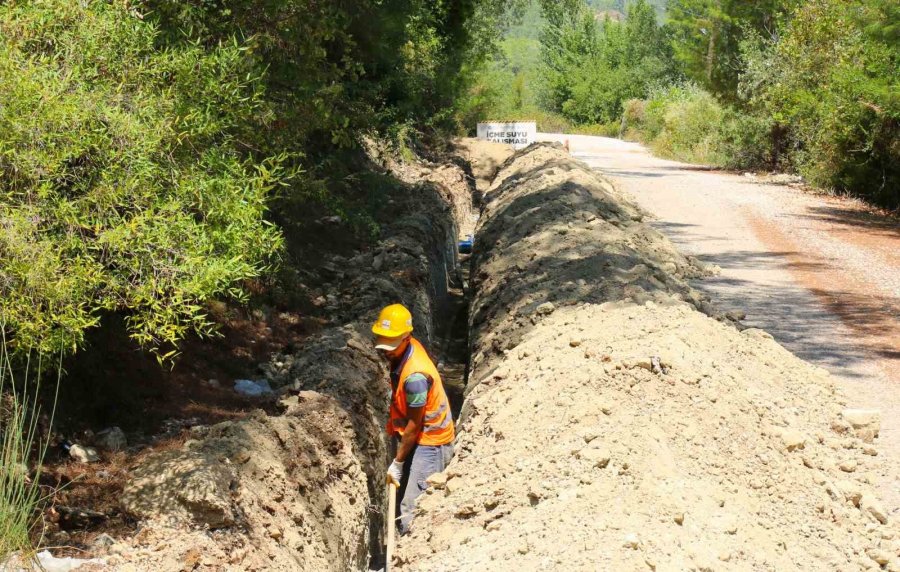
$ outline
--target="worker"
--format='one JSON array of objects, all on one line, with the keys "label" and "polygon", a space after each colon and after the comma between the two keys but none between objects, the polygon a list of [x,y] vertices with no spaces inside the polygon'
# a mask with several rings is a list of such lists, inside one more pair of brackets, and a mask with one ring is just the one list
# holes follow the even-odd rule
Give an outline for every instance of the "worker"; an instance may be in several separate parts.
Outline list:
[{"label": "worker", "polygon": [[444,470],[452,457],[455,429],[449,403],[440,374],[421,343],[412,336],[412,316],[409,310],[400,303],[384,307],[372,328],[376,349],[381,350],[390,363],[391,392],[390,415],[387,426],[388,435],[395,440],[396,454],[387,471],[387,479],[399,487],[404,484],[404,474],[406,474],[405,488],[399,490],[400,506],[399,534],[408,533],[416,499],[427,489],[427,477]]}]

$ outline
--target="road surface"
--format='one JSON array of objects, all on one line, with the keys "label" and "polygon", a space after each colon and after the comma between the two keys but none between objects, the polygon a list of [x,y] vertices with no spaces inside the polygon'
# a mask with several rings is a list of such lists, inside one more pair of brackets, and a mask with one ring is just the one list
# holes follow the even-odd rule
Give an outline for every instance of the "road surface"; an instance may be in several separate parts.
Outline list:
[{"label": "road surface", "polygon": [[[722,309],[745,311],[747,325],[765,329],[795,354],[830,371],[840,382],[850,407],[881,409],[883,425],[878,448],[900,466],[900,223],[871,213],[861,204],[852,200],[814,195],[788,186],[762,183],[762,178],[719,172],[654,157],[641,145],[603,137],[541,134],[539,140],[568,141],[572,155],[604,173],[655,217],[654,226],[671,238],[683,251],[722,268],[721,275],[696,282],[695,286],[709,295]],[[900,475],[896,470],[877,476],[878,485],[889,506],[900,507]]]}]

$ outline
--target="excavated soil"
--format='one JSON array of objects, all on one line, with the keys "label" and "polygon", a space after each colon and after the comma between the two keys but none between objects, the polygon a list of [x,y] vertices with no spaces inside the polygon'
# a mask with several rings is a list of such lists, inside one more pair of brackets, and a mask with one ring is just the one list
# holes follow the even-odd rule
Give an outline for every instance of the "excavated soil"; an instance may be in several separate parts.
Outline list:
[{"label": "excavated soil", "polygon": [[[450,351],[440,341],[451,336],[447,326],[460,307],[453,294],[461,289],[456,247],[461,221],[472,220],[472,184],[462,168],[451,162],[444,164],[388,164],[389,173],[407,185],[388,200],[393,208],[393,222],[383,227],[381,239],[372,248],[339,256],[323,244],[321,267],[328,271],[331,284],[321,302],[330,322],[291,349],[274,353],[261,370],[279,396],[274,411],[258,411],[241,420],[191,428],[182,446],[145,455],[130,469],[122,497],[122,510],[139,521],[137,532],[94,554],[106,558],[107,569],[140,571],[225,570],[341,571],[366,569],[381,550],[385,501],[383,476],[388,458],[384,433],[389,397],[387,366],[373,348],[368,328],[381,306],[400,301],[412,309],[417,336],[440,358]],[[448,359],[447,368],[457,366]]]},{"label": "excavated soil", "polygon": [[411,534],[399,540],[398,569],[413,571],[550,570],[900,570],[900,532],[893,516],[896,507],[883,507],[871,485],[884,468],[878,452],[878,414],[847,410],[828,373],[793,356],[761,329],[744,329],[709,317],[711,307],[685,281],[703,272],[694,261],[679,254],[667,239],[643,222],[643,214],[629,198],[556,146],[534,145],[506,162],[487,193],[477,234],[470,336],[473,360],[455,459],[420,501]]}]

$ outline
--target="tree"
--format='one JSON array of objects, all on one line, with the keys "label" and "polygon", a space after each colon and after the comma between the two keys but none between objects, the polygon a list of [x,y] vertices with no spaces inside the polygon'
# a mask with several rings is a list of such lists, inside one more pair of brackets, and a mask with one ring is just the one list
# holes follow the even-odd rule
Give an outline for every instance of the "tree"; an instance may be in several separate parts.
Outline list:
[{"label": "tree", "polygon": [[801,0],[761,0],[750,2],[739,0],[671,0],[668,5],[667,22],[672,32],[673,46],[676,59],[682,67],[686,75],[725,100],[734,101],[739,76],[742,70],[740,46],[742,40],[748,32],[755,32],[767,37],[774,37],[777,33],[779,23]]}]

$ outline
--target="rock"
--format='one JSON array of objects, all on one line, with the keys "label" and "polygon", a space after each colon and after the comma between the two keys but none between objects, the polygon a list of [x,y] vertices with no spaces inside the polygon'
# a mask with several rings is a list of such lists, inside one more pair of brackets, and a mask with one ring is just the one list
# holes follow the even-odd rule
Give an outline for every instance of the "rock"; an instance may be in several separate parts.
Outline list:
[{"label": "rock", "polygon": [[585,443],[590,443],[596,439],[601,435],[599,428],[593,427],[589,427],[582,432],[581,435]]},{"label": "rock", "polygon": [[880,433],[881,417],[880,410],[852,409],[846,409],[842,411],[841,416],[852,428],[856,436],[869,444]]},{"label": "rock", "polygon": [[865,514],[871,518],[882,524],[887,524],[888,518],[886,511],[876,499],[870,495],[863,495],[859,504],[860,510]]},{"label": "rock", "polygon": [[69,456],[78,462],[83,463],[91,463],[99,461],[99,456],[95,449],[89,447],[85,447],[74,443],[69,449]]},{"label": "rock", "polygon": [[474,504],[470,503],[465,503],[457,508],[455,515],[460,518],[468,518],[477,514],[479,510]]},{"label": "rock", "polygon": [[446,481],[445,488],[448,494],[453,494],[459,491],[462,487],[464,483],[463,479],[456,477]]},{"label": "rock", "polygon": [[235,523],[232,507],[232,484],[236,481],[232,463],[222,463],[216,455],[208,456],[197,450],[174,450],[160,452],[147,457],[132,473],[132,477],[125,485],[121,499],[126,512],[139,517],[148,519],[163,516],[170,520],[196,524],[214,529],[229,526]]},{"label": "rock", "polygon": [[791,429],[787,429],[781,432],[781,439],[787,451],[792,451],[804,448],[807,440],[805,436],[797,430]]},{"label": "rock", "polygon": [[105,533],[102,533],[95,538],[91,545],[95,550],[102,551],[106,551],[115,544],[115,540],[112,537]]},{"label": "rock", "polygon": [[628,369],[635,369],[637,368],[644,369],[651,372],[653,367],[651,358],[647,357],[645,358],[633,358],[625,360],[623,362],[624,367]]},{"label": "rock", "polygon": [[548,315],[554,312],[556,308],[554,304],[550,302],[544,302],[535,308],[535,313],[538,315]]},{"label": "rock", "polygon": [[577,347],[581,345],[582,344],[582,340],[578,338],[571,338],[569,342],[570,347]]},{"label": "rock", "polygon": [[121,428],[117,427],[111,427],[98,433],[97,438],[97,445],[102,449],[113,452],[124,450],[127,446],[127,438]]},{"label": "rock", "polygon": [[843,480],[836,483],[836,488],[843,496],[845,500],[851,502],[854,506],[859,507],[863,494],[858,484],[852,481]]},{"label": "rock", "polygon": [[640,545],[640,541],[638,535],[634,533],[630,533],[625,536],[623,546],[630,549],[637,550]]},{"label": "rock", "polygon": [[522,555],[528,554],[528,553],[530,549],[528,544],[527,543],[523,543],[518,547],[517,552]]},{"label": "rock", "polygon": [[682,526],[684,521],[685,516],[684,513],[677,513],[673,518],[674,522],[680,526]]},{"label": "rock", "polygon": [[604,448],[588,448],[579,452],[577,456],[581,459],[589,462],[594,467],[601,468],[606,468],[611,460],[611,454],[609,450]]},{"label": "rock", "polygon": [[742,321],[746,319],[746,313],[742,311],[736,311],[732,310],[725,313],[726,318],[734,322]]},{"label": "rock", "polygon": [[883,566],[887,564],[891,559],[891,554],[884,550],[871,548],[866,551],[867,556],[877,563],[879,566]]},{"label": "rock", "polygon": [[433,474],[426,479],[427,484],[432,487],[439,490],[444,489],[447,484],[448,480],[447,474],[442,472]]},{"label": "rock", "polygon": [[857,467],[857,462],[854,460],[843,460],[839,465],[839,469],[844,472],[850,473],[856,471]]}]

